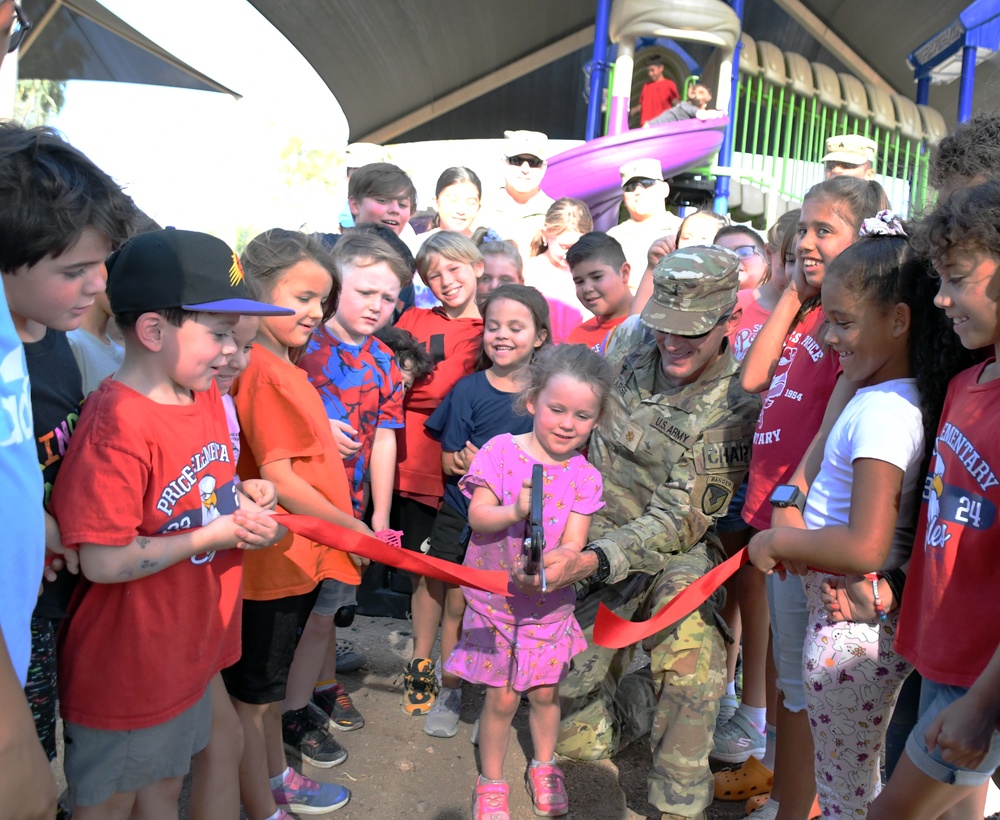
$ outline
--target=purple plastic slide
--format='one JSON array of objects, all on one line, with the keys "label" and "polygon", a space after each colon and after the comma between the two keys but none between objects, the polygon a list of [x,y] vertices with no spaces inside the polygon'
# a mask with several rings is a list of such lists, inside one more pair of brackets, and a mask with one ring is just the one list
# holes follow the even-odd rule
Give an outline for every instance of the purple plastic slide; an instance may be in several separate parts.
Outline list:
[{"label": "purple plastic slide", "polygon": [[721,146],[728,117],[707,120],[690,119],[598,138],[549,158],[542,188],[552,198],[571,197],[583,200],[590,207],[597,230],[606,230],[616,224],[618,206],[622,198],[619,166],[638,159],[655,158],[661,162],[665,178],[695,167],[713,157]]}]

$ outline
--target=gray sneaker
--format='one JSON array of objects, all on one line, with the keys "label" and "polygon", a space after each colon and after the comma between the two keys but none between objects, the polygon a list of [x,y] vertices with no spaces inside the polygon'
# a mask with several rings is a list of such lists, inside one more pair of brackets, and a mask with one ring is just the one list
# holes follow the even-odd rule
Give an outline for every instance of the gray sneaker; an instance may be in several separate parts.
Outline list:
[{"label": "gray sneaker", "polygon": [[440,691],[425,719],[424,730],[426,734],[436,737],[450,738],[457,734],[462,701],[462,695],[461,688],[453,688],[443,687]]},{"label": "gray sneaker", "polygon": [[336,650],[336,669],[338,673],[348,673],[356,671],[366,664],[366,657],[362,654],[355,651],[353,643],[345,639],[338,639]]},{"label": "gray sneaker", "polygon": [[730,721],[716,728],[714,734],[714,750],[709,754],[712,760],[735,764],[744,762],[751,756],[762,758],[765,752],[766,738],[738,708]]},{"label": "gray sneaker", "polygon": [[729,722],[735,714],[739,704],[738,700],[735,695],[731,695],[727,693],[722,696],[720,700],[720,708],[717,720],[717,726],[721,726]]}]

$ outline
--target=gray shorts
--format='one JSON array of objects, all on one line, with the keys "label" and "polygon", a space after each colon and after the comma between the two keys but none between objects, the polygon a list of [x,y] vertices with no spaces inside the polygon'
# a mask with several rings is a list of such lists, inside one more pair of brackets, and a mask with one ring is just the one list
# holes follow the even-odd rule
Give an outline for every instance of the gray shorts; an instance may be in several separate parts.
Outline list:
[{"label": "gray shorts", "polygon": [[312,613],[320,616],[333,617],[340,608],[357,604],[357,586],[349,584],[333,579],[327,579],[321,582],[319,594],[312,609]]},{"label": "gray shorts", "polygon": [[73,805],[98,806],[117,793],[130,793],[162,780],[186,775],[190,769],[191,757],[207,746],[210,738],[212,713],[210,691],[208,686],[199,701],[177,716],[161,724],[144,729],[116,731],[93,729],[69,722],[65,723],[65,754],[64,769]]}]

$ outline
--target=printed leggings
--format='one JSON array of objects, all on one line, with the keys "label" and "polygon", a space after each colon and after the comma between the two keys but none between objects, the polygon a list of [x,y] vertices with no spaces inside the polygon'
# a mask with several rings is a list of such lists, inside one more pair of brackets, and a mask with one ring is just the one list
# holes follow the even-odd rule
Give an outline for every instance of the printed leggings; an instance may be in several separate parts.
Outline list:
[{"label": "printed leggings", "polygon": [[887,621],[833,623],[829,620],[820,598],[820,587],[825,575],[809,572],[804,579],[809,612],[808,628],[804,646],[803,662],[806,702],[813,737],[815,756],[814,762],[818,797],[824,818],[865,818],[869,804],[881,790],[880,759],[887,727],[899,689],[912,668],[906,660],[893,651],[899,611],[890,614]]}]

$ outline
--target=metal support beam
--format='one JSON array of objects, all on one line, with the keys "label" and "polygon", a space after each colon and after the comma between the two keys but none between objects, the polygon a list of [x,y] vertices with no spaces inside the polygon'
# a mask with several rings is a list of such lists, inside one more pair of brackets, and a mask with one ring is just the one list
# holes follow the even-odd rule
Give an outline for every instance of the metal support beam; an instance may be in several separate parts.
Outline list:
[{"label": "metal support beam", "polygon": [[401,134],[405,133],[471,101],[593,43],[596,28],[591,25],[583,29],[484,76],[371,132],[352,139],[353,142],[369,142],[380,144],[388,142]]}]

